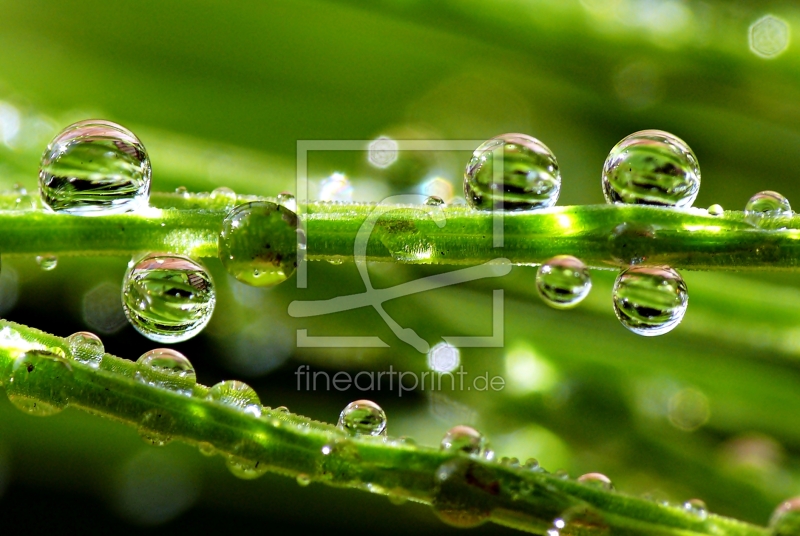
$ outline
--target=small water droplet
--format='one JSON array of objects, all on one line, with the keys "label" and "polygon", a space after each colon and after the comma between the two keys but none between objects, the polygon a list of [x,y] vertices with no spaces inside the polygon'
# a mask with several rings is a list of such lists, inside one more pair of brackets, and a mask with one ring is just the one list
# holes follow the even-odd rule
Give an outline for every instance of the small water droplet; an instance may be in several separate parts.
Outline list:
[{"label": "small water droplet", "polygon": [[113,122],[101,120],[86,120],[70,125],[55,137],[47,147],[42,157],[39,175],[40,192],[43,203],[53,211],[79,215],[100,215],[117,214],[137,210],[146,206],[149,201],[151,173],[150,161],[143,145],[131,131]]},{"label": "small water droplet", "polygon": [[297,261],[298,222],[296,214],[284,207],[268,202],[253,202],[241,205],[231,210],[224,220],[219,240],[219,258],[229,273],[239,280],[250,285],[263,287],[275,285],[288,279],[295,272]]},{"label": "small water droplet", "polygon": [[457,425],[448,430],[441,441],[440,449],[449,452],[463,452],[472,456],[478,456],[486,448],[487,444],[485,437],[479,432],[471,427],[463,425]]},{"label": "small water droplet", "polygon": [[724,214],[724,210],[722,206],[719,204],[712,204],[712,205],[708,207],[707,212],[712,216],[720,216]]},{"label": "small water droplet", "polygon": [[15,210],[22,211],[28,211],[36,209],[36,200],[30,195],[20,195],[15,201]]},{"label": "small water droplet", "polygon": [[216,449],[212,443],[203,441],[203,442],[198,443],[198,451],[205,456],[212,456],[216,454]]},{"label": "small water droplet", "polygon": [[429,196],[425,201],[425,205],[430,206],[443,206],[446,204],[445,203],[441,197],[435,196]]},{"label": "small water droplet", "polygon": [[382,408],[377,404],[369,400],[358,400],[348,404],[341,413],[338,422],[338,426],[348,431],[354,435],[368,435],[372,436],[385,435],[387,420],[386,415]]},{"label": "small water droplet", "polygon": [[708,515],[708,511],[706,505],[703,500],[697,499],[692,499],[683,503],[683,509],[687,512],[698,518],[701,521],[705,521]]},{"label": "small water droplet", "polygon": [[296,213],[297,209],[297,204],[295,196],[289,192],[281,192],[277,197],[277,204],[283,206],[289,210]]},{"label": "small water droplet", "polygon": [[91,366],[95,368],[99,366],[105,352],[103,343],[99,337],[93,333],[85,331],[81,331],[72,334],[66,339],[69,345],[72,358],[77,361]]},{"label": "small water droplet", "polygon": [[649,336],[661,335],[670,331],[680,323],[686,311],[688,303],[688,294],[686,285],[678,272],[667,266],[654,267],[648,266],[639,266],[626,269],[617,277],[612,290],[613,304],[616,315],[622,324],[631,331],[640,335]]},{"label": "small water droplet", "polygon": [[297,484],[303,487],[307,486],[311,483],[311,479],[309,475],[303,473],[299,473],[296,477]]},{"label": "small water droplet", "polygon": [[235,191],[228,187],[222,187],[215,188],[210,194],[210,199],[215,200],[224,201],[226,205],[235,205],[237,198]]},{"label": "small water droplet", "polygon": [[285,406],[279,406],[275,408],[274,412],[279,413],[286,414],[290,413],[290,410]]},{"label": "small water droplet", "polygon": [[624,138],[612,149],[605,162],[602,175],[603,192],[607,203],[618,203],[672,206],[683,208],[691,207],[698,194],[700,186],[700,171],[696,156],[685,142],[673,134],[658,130],[644,130],[632,134]]},{"label": "small water droplet", "polygon": [[231,473],[238,478],[248,480],[258,478],[267,472],[268,466],[264,463],[260,461],[255,461],[249,460],[235,456],[229,456],[226,460],[226,465]]},{"label": "small water droplet", "polygon": [[[72,368],[68,361],[57,355],[47,350],[29,350],[15,359],[9,379],[5,386],[7,395],[12,404],[24,412],[37,416],[49,416],[61,412],[68,404],[68,395],[55,384],[52,379],[72,375]],[[49,393],[46,401],[38,393]]]},{"label": "small water droplet", "polygon": [[206,398],[217,403],[226,405],[240,410],[247,414],[257,417],[261,417],[261,405],[259,397],[253,389],[245,383],[237,380],[228,380],[216,384],[210,389]]},{"label": "small water droplet", "polygon": [[589,293],[591,289],[591,279],[588,267],[578,258],[568,255],[559,255],[548,260],[539,267],[536,277],[536,288],[545,303],[557,309],[568,309],[577,306]]},{"label": "small water droplet", "polygon": [[524,467],[530,470],[541,470],[540,465],[537,459],[535,458],[528,458],[525,463]]},{"label": "small water droplet", "polygon": [[581,483],[602,489],[609,490],[613,490],[614,487],[610,479],[606,476],[600,473],[588,473],[578,477],[577,481]]},{"label": "small water droplet", "polygon": [[175,189],[175,193],[182,197],[187,198],[189,197],[189,193],[186,187],[184,186],[180,186]]},{"label": "small water droplet", "polygon": [[800,532],[800,497],[796,497],[785,501],[778,506],[773,513],[769,522],[770,536],[797,536]]},{"label": "small water droplet", "polygon": [[169,430],[174,426],[174,422],[170,414],[159,408],[154,408],[145,412],[140,420],[138,427],[138,432],[143,441],[148,444],[154,446],[163,446],[170,442],[172,438],[169,434]]},{"label": "small water droplet", "polygon": [[[483,210],[501,209],[508,210],[526,210],[550,207],[556,204],[560,192],[561,178],[558,164],[552,151],[536,138],[524,134],[511,133],[498,136],[483,143],[475,151],[466,168],[464,182],[464,189],[467,202],[472,208]],[[496,180],[493,165],[495,157],[503,159],[502,185]]]},{"label": "small water droplet", "polygon": [[40,255],[35,258],[36,262],[40,268],[44,271],[49,271],[53,270],[57,267],[58,259],[55,255]]},{"label": "small water droplet", "polygon": [[778,219],[791,217],[793,213],[788,199],[778,192],[770,191],[762,191],[752,196],[748,201],[745,207],[745,221],[755,226],[764,227]]},{"label": "small water droplet", "polygon": [[216,298],[213,281],[207,269],[198,262],[182,255],[150,254],[129,267],[123,280],[122,297],[123,308],[129,321],[137,331],[149,339],[158,342],[173,343],[186,340],[200,333],[210,320],[214,309]]},{"label": "small water droplet", "polygon": [[136,379],[142,383],[190,396],[196,383],[196,377],[194,369],[189,360],[182,354],[173,349],[165,348],[150,350],[138,358],[137,365]]}]

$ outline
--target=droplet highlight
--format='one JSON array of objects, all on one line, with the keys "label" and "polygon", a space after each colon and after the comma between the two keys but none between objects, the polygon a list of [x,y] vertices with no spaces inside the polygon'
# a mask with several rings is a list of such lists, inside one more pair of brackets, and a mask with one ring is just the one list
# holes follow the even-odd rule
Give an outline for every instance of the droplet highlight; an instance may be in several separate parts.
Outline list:
[{"label": "droplet highlight", "polygon": [[43,203],[53,211],[86,216],[116,214],[133,211],[147,206],[150,192],[151,168],[148,155],[140,140],[129,130],[113,122],[101,120],[86,120],[70,125],[55,137],[47,147],[42,157],[39,175],[40,194]]},{"label": "droplet highlight", "polygon": [[36,262],[39,267],[44,271],[50,271],[54,270],[57,266],[58,262],[58,258],[54,255],[40,255],[35,257]]},{"label": "droplet highlight", "polygon": [[[561,177],[558,164],[552,151],[540,141],[526,134],[511,133],[498,136],[483,143],[475,151],[466,168],[464,180],[464,190],[467,204],[473,208],[484,210],[500,209],[507,210],[527,210],[551,207],[557,202],[561,186]],[[494,169],[494,162],[502,157],[502,171]]]},{"label": "droplet highlight", "polygon": [[126,316],[133,327],[150,340],[163,343],[173,343],[186,340],[200,333],[210,321],[216,301],[214,284],[210,274],[202,264],[185,256],[162,254],[150,254],[129,267],[123,280],[122,301]]},{"label": "droplet highlight", "polygon": [[644,130],[632,134],[624,138],[612,149],[605,162],[602,174],[602,185],[605,198],[608,203],[616,203],[672,206],[680,208],[691,207],[699,192],[700,184],[700,169],[696,156],[685,142],[673,134],[658,130]]},{"label": "droplet highlight", "polygon": [[577,306],[590,292],[592,283],[588,267],[578,258],[568,255],[559,255],[548,260],[538,268],[535,281],[537,291],[545,303],[557,309],[568,309]]},{"label": "droplet highlight", "polygon": [[147,352],[138,358],[137,365],[136,380],[149,385],[185,395],[191,396],[196,382],[196,375],[193,367],[188,359],[178,351],[167,348],[159,348]]},{"label": "droplet highlight", "polygon": [[379,405],[369,400],[358,400],[348,404],[339,415],[338,426],[354,435],[365,435],[374,436],[385,435],[386,431],[387,418],[385,413]]},{"label": "droplet highlight", "polygon": [[688,305],[688,292],[685,282],[676,270],[665,266],[635,266],[625,270],[617,277],[612,290],[613,306],[617,317],[626,328],[637,334],[645,336],[655,336],[664,334],[675,328],[682,320]]}]

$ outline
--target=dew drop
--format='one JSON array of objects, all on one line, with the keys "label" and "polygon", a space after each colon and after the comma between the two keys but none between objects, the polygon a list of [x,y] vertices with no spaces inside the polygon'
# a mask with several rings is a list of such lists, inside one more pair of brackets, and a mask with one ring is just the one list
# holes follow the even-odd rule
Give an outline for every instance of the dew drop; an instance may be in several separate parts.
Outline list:
[{"label": "dew drop", "polygon": [[700,171],[696,156],[684,141],[670,133],[658,130],[644,130],[632,134],[624,138],[612,149],[605,162],[602,174],[602,185],[605,198],[608,203],[617,203],[673,206],[681,208],[691,207],[698,194],[700,185]]},{"label": "dew drop", "polygon": [[610,479],[606,476],[600,473],[588,473],[581,476],[576,480],[579,482],[594,487],[607,490],[613,490],[614,487]]},{"label": "dew drop", "polygon": [[800,497],[796,497],[785,501],[778,506],[773,513],[769,522],[770,536],[797,536],[800,532]]},{"label": "dew drop", "polygon": [[722,206],[719,204],[712,204],[712,205],[708,207],[707,211],[709,215],[714,216],[720,216],[724,214],[724,210]]},{"label": "dew drop", "polygon": [[[53,380],[72,374],[72,368],[69,362],[56,354],[46,350],[30,350],[16,358],[12,366],[12,371],[6,386],[6,394],[13,405],[24,412],[37,416],[49,416],[60,412],[67,406],[69,401],[67,393],[54,385]],[[48,393],[47,400],[42,399],[39,393]]]},{"label": "dew drop", "polygon": [[155,408],[147,411],[143,414],[138,426],[138,433],[145,443],[154,446],[164,446],[172,440],[169,431],[175,423],[170,414],[159,408]]},{"label": "dew drop", "polygon": [[189,193],[186,187],[184,186],[180,186],[175,189],[175,193],[182,197],[187,198],[189,197]]},{"label": "dew drop", "polygon": [[223,222],[222,229],[219,239],[219,258],[229,273],[239,280],[250,285],[263,287],[275,285],[288,279],[295,271],[297,262],[298,222],[296,214],[287,208],[268,202],[259,201],[240,205],[229,212]]},{"label": "dew drop", "polygon": [[54,211],[78,215],[100,215],[117,214],[137,210],[146,206],[149,201],[151,169],[149,158],[140,140],[129,130],[113,122],[101,120],[86,120],[70,125],[55,137],[47,147],[42,157],[39,175],[40,196],[44,204]]},{"label": "dew drop", "polygon": [[670,331],[680,323],[686,311],[688,303],[688,294],[686,284],[676,270],[666,266],[655,267],[641,266],[626,269],[617,277],[612,290],[613,305],[617,317],[626,328],[639,335],[648,336],[661,335]]},{"label": "dew drop", "polygon": [[537,471],[541,470],[540,464],[536,458],[528,458],[525,463],[524,466],[525,468],[533,471]]},{"label": "dew drop", "polygon": [[35,259],[38,266],[44,271],[52,271],[57,267],[58,259],[55,255],[38,255]]},{"label": "dew drop", "polygon": [[93,333],[85,331],[82,331],[71,334],[67,339],[72,358],[76,361],[89,365],[96,368],[101,361],[105,352],[103,343],[99,337]]},{"label": "dew drop", "polygon": [[255,461],[249,460],[235,456],[229,456],[226,460],[226,466],[233,475],[240,479],[251,480],[259,477],[266,473],[268,469],[268,466],[260,461]]},{"label": "dew drop", "polygon": [[198,449],[201,454],[209,457],[215,455],[217,451],[216,450],[212,443],[203,441],[198,443]]},{"label": "dew drop", "polygon": [[261,405],[259,397],[253,389],[245,383],[237,380],[228,380],[216,384],[210,389],[206,398],[211,401],[238,409],[247,414],[257,417],[261,417]]},{"label": "dew drop", "polygon": [[692,499],[683,503],[683,509],[697,518],[701,521],[705,521],[708,515],[708,511],[706,505],[703,500],[697,499]]},{"label": "dew drop", "polygon": [[237,198],[235,191],[228,187],[222,187],[215,188],[210,194],[210,198],[213,200],[223,201],[227,205],[235,205]]},{"label": "dew drop", "polygon": [[382,408],[377,404],[369,400],[358,400],[348,404],[341,412],[337,425],[354,435],[365,435],[374,436],[385,435],[386,431],[387,419],[386,415]]},{"label": "dew drop", "polygon": [[277,204],[283,206],[289,210],[296,213],[297,209],[297,203],[295,197],[292,193],[288,192],[281,192],[277,197]]},{"label": "dew drop", "polygon": [[791,217],[793,213],[788,199],[778,192],[770,191],[762,191],[752,196],[748,201],[745,207],[745,221],[755,226],[763,227],[777,219]]},{"label": "dew drop", "polygon": [[578,258],[568,255],[559,255],[548,260],[539,267],[536,277],[536,287],[539,294],[546,304],[558,309],[568,309],[577,306],[589,293],[591,289],[591,280],[588,267]]},{"label": "dew drop", "polygon": [[123,280],[122,295],[123,308],[130,323],[139,333],[156,342],[173,343],[186,340],[200,333],[210,320],[214,309],[216,299],[213,281],[210,274],[202,264],[185,256],[164,254],[150,254],[129,267]]},{"label": "dew drop", "polygon": [[463,425],[457,425],[448,430],[441,441],[440,450],[451,452],[463,452],[472,456],[478,456],[486,448],[487,444],[485,437],[479,432],[471,427]]},{"label": "dew drop", "polygon": [[36,209],[36,202],[34,198],[30,195],[24,194],[26,195],[20,195],[15,201],[15,205],[14,209],[20,211],[28,211]]},{"label": "dew drop", "polygon": [[138,358],[137,362],[136,380],[146,384],[190,396],[196,383],[196,377],[194,369],[189,360],[182,354],[170,348],[162,348],[149,351]]},{"label": "dew drop", "polygon": [[446,204],[445,203],[441,197],[435,196],[429,196],[425,201],[425,205],[430,206],[443,206]]},{"label": "dew drop", "polygon": [[296,483],[302,487],[306,487],[311,483],[311,479],[309,475],[302,473],[301,473],[296,476]]},{"label": "dew drop", "polygon": [[[465,198],[470,207],[482,210],[502,209],[507,210],[526,210],[550,207],[556,204],[560,192],[561,178],[558,164],[552,151],[536,138],[524,134],[510,133],[498,136],[483,143],[475,151],[466,168],[464,182]],[[493,160],[502,156],[503,161],[502,184],[494,177]]]}]

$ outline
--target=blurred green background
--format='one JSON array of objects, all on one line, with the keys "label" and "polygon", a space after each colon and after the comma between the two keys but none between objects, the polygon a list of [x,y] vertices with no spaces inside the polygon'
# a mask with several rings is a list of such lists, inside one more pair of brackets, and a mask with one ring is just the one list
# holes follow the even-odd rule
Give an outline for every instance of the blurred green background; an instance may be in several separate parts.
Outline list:
[{"label": "blurred green background", "polygon": [[[242,194],[272,195],[295,188],[296,140],[447,139],[483,140],[507,131],[535,135],[555,152],[563,173],[561,205],[603,203],[599,173],[608,150],[626,134],[651,127],[683,137],[699,157],[703,180],[696,206],[741,210],[753,192],[770,189],[800,200],[800,47],[791,34],[800,32],[800,9],[786,1],[743,2],[660,0],[526,0],[424,2],[420,0],[235,2],[50,2],[30,0],[0,4],[0,189],[19,183],[35,192],[39,156],[53,134],[73,121],[96,116],[117,121],[137,132],[153,158],[153,190],[232,188]],[[348,401],[366,397],[381,403],[389,417],[389,433],[433,446],[453,424],[470,423],[486,433],[499,456],[536,457],[550,471],[605,472],[621,491],[679,503],[699,496],[713,511],[765,525],[773,506],[800,491],[800,290],[796,273],[684,273],[691,298],[685,322],[670,334],[652,339],[637,337],[618,324],[609,298],[614,273],[594,272],[594,292],[573,312],[552,311],[540,302],[533,287],[535,267],[516,267],[508,277],[406,297],[387,304],[388,313],[435,345],[443,335],[489,335],[493,287],[505,289],[505,348],[463,349],[459,359],[469,375],[501,375],[507,382],[503,391],[389,392],[298,391],[295,371],[301,363],[323,371],[428,370],[427,358],[396,339],[371,308],[307,320],[287,315],[287,303],[364,291],[353,264],[311,263],[308,290],[298,290],[293,279],[272,290],[251,289],[229,278],[216,259],[206,260],[218,285],[217,313],[204,334],[175,346],[193,361],[200,381],[208,385],[229,377],[248,381],[265,403],[331,422]],[[384,497],[314,485],[299,488],[291,479],[271,475],[245,482],[230,476],[220,458],[205,458],[188,446],[147,447],[130,428],[71,410],[43,420],[24,415],[0,400],[0,509],[4,533],[65,529],[93,532],[232,530],[450,533],[428,508],[417,505],[394,506]],[[133,359],[154,346],[127,325],[118,299],[127,259],[62,257],[55,271],[41,271],[32,258],[4,257],[0,282],[0,315],[63,336],[84,329],[101,334],[108,352]],[[458,199],[468,153],[403,153],[389,169],[371,168],[363,151],[314,153],[308,162],[312,189],[335,171],[351,178],[354,199],[375,201],[399,193],[434,193]],[[315,335],[378,335],[391,346],[386,350],[296,348],[296,329]],[[388,286],[448,269],[377,264],[370,269],[375,286]],[[512,532],[486,525],[475,532]]]}]

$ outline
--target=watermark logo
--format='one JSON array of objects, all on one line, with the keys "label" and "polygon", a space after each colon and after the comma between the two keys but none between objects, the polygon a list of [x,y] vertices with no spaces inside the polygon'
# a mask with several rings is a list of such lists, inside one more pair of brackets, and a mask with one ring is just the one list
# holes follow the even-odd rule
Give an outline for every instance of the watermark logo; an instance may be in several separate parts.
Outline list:
[{"label": "watermark logo", "polygon": [[[427,205],[423,195],[404,195],[390,197],[375,205],[359,229],[354,246],[353,258],[365,288],[364,292],[324,300],[291,302],[288,312],[294,318],[320,316],[365,307],[372,307],[399,340],[426,354],[432,349],[426,340],[421,338],[413,328],[400,326],[386,311],[383,306],[386,301],[471,281],[505,276],[511,271],[511,262],[500,255],[486,263],[418,279],[387,288],[377,289],[372,286],[367,268],[367,245],[380,217],[401,207],[405,210],[413,208],[422,212],[440,228],[446,227],[446,215],[440,206]],[[308,152],[313,151],[359,151],[375,149],[375,141],[350,140],[346,141],[298,141],[297,190],[297,201],[308,201]],[[441,336],[450,347],[503,347],[503,289],[493,289],[491,336]],[[309,335],[307,329],[298,329],[297,334],[297,347],[390,347],[382,338],[367,335],[355,336]],[[483,140],[437,141],[414,140],[397,142],[391,147],[380,146],[381,151],[390,151],[396,159],[396,153],[403,150],[446,151],[473,151]],[[493,210],[492,215],[492,240],[494,248],[503,248],[503,215],[501,210]],[[297,288],[308,288],[307,262],[303,251],[298,247]],[[493,152],[493,179],[498,188],[502,188],[502,146]],[[411,253],[416,259],[422,259],[427,253],[423,243]],[[304,225],[304,203],[298,203],[300,225]]]}]

